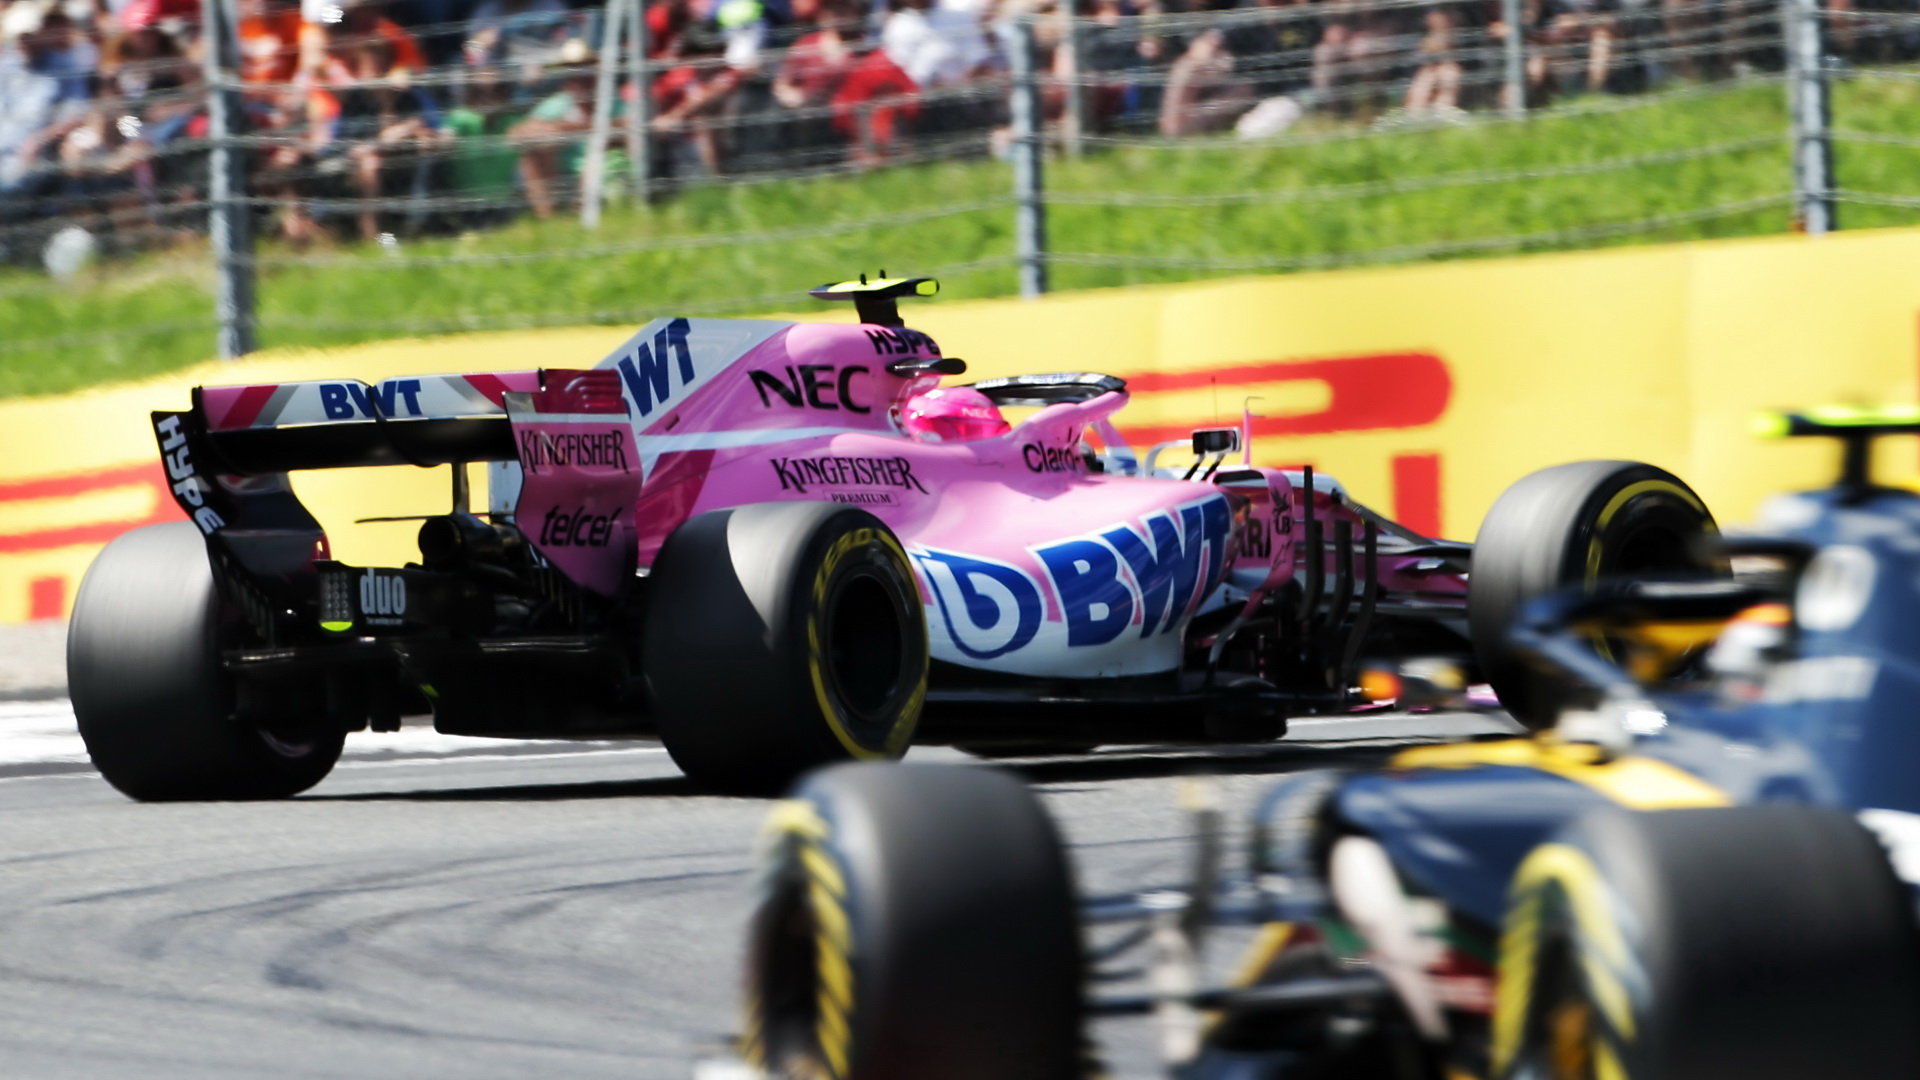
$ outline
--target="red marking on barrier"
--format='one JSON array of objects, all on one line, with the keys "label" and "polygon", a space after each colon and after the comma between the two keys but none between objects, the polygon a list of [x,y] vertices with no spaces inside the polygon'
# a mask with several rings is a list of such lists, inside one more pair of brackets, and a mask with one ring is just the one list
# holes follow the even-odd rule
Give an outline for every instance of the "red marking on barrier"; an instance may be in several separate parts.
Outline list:
[{"label": "red marking on barrier", "polygon": [[1441,529],[1440,455],[1436,453],[1395,455],[1392,460],[1394,503],[1394,518],[1401,524],[1427,537],[1438,537]]},{"label": "red marking on barrier", "polygon": [[60,576],[48,576],[34,579],[29,585],[29,620],[38,620],[60,618],[66,613],[67,580]]},{"label": "red marking on barrier", "polygon": [[[1319,382],[1327,387],[1329,397],[1325,407],[1310,413],[1254,418],[1251,424],[1253,435],[1301,435],[1412,428],[1431,423],[1443,415],[1451,399],[1452,381],[1444,360],[1431,352],[1410,352],[1308,360],[1263,362],[1180,372],[1144,372],[1126,377],[1131,391],[1147,393],[1219,386],[1224,389],[1253,391],[1262,385],[1291,382]],[[1129,437],[1145,445],[1185,437],[1190,426],[1164,426],[1124,428]]]},{"label": "red marking on barrier", "polygon": [[144,464],[110,469],[97,473],[37,478],[32,480],[0,482],[0,503],[77,497],[99,491],[131,487],[150,487],[156,502],[148,516],[0,535],[0,555],[106,543],[132,528],[178,519],[179,513],[159,461]]}]

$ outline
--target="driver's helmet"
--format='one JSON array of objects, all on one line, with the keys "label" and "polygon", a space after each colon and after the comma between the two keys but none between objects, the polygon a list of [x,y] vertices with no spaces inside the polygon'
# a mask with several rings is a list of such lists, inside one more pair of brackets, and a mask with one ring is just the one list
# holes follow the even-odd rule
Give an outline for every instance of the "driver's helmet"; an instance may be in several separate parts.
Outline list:
[{"label": "driver's helmet", "polygon": [[911,397],[900,409],[901,428],[916,438],[934,442],[965,441],[995,437],[1010,431],[1010,426],[994,403],[983,393],[971,387],[961,386],[934,389]]}]

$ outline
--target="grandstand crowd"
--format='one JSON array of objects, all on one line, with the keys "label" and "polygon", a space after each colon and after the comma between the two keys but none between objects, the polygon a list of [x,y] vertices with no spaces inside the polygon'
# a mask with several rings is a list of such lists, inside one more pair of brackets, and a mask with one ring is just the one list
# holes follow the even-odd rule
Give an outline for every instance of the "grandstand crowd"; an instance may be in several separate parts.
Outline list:
[{"label": "grandstand crowd", "polygon": [[[1059,0],[644,0],[646,64],[638,81],[620,71],[606,153],[611,186],[634,166],[624,118],[643,94],[649,176],[664,186],[709,177],[878,166],[894,160],[1006,150],[1007,18],[1033,14],[1050,129],[1091,137],[1104,133],[1272,135],[1316,112],[1365,123],[1503,106],[1505,23],[1502,0],[1082,0],[1071,32]],[[592,120],[605,9],[561,0],[237,0],[245,189],[263,229],[298,245],[481,226],[523,213],[546,217],[577,201]],[[198,0],[0,0],[0,257],[30,255],[21,238],[44,239],[48,223],[80,221],[109,245],[148,246],[202,227],[209,126]],[[1673,78],[1711,78],[1780,64],[1775,0],[1522,0],[1527,104],[1581,92],[1631,92]],[[1835,48],[1862,52],[1856,21],[1836,26]],[[1874,48],[1910,53],[1878,36]]]}]

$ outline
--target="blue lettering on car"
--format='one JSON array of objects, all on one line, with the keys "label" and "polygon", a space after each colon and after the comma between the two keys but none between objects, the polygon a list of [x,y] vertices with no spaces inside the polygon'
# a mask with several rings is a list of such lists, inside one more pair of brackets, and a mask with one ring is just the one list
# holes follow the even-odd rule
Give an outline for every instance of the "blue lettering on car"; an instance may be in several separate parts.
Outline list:
[{"label": "blue lettering on car", "polygon": [[913,553],[934,595],[935,605],[950,639],[961,653],[976,660],[989,660],[1023,648],[1035,638],[1042,620],[1043,608],[1039,586],[1027,573],[1007,564],[946,551],[916,548]]},{"label": "blue lettering on car", "polygon": [[675,318],[655,334],[650,344],[643,341],[633,353],[620,359],[616,364],[629,398],[638,414],[644,417],[673,397],[675,390],[672,379],[675,369],[670,360],[676,360],[680,388],[690,384],[696,376],[689,342],[690,324],[686,318]]},{"label": "blue lettering on car", "polygon": [[418,397],[421,387],[419,379],[394,379],[385,381],[374,387],[371,400],[365,385],[357,382],[337,383],[324,383],[319,386],[322,406],[327,417],[332,420],[371,419],[374,415],[374,404],[378,405],[380,415],[390,417],[403,415],[417,417],[422,415]]},{"label": "blue lettering on car", "polygon": [[1130,622],[1137,606],[1141,616],[1141,637],[1174,631],[1187,611],[1224,572],[1226,544],[1233,520],[1226,499],[1215,496],[1177,508],[1178,526],[1173,512],[1157,512],[1144,518],[1151,541],[1126,524],[1104,531],[1095,539],[1073,539],[1034,549],[1050,576],[1067,624],[1069,646],[1099,645],[1115,640]]}]

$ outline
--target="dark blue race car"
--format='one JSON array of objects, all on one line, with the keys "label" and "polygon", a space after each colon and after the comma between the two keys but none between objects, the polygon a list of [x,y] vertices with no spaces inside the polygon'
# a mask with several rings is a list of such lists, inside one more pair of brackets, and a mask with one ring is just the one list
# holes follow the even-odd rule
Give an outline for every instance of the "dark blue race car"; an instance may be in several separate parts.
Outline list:
[{"label": "dark blue race car", "polygon": [[[1084,1035],[1090,1017],[1150,1013],[1172,1073],[1191,1078],[1565,1078],[1569,1080],[1890,1080],[1920,1077],[1920,774],[1920,496],[1871,483],[1867,457],[1877,436],[1920,433],[1920,410],[1819,410],[1770,418],[1773,433],[1839,438],[1846,462],[1835,486],[1774,501],[1758,534],[1720,539],[1708,529],[1641,530],[1653,553],[1592,550],[1587,575],[1501,566],[1512,596],[1511,667],[1494,683],[1536,734],[1528,738],[1407,748],[1375,766],[1290,773],[1258,805],[1244,860],[1228,861],[1205,814],[1190,879],[1121,896],[1075,898],[1066,852],[1039,801],[1011,775],[982,767],[848,766],[813,774],[772,814],[750,947],[744,1058],[767,1075],[867,1080],[1088,1077],[1101,1068]],[[1596,513],[1596,462],[1543,471],[1504,495],[1483,526],[1476,553],[1527,540],[1577,559]],[[1197,958],[1203,936],[1224,925],[1255,929],[1239,981],[1208,986]],[[1692,564],[1694,572],[1606,574],[1605,568]]]}]

